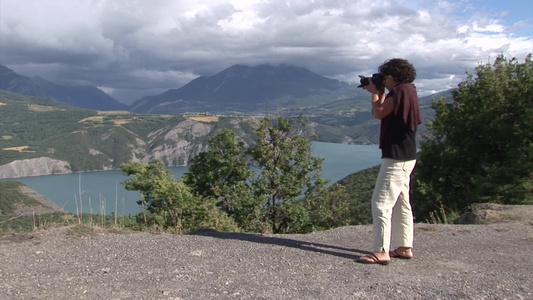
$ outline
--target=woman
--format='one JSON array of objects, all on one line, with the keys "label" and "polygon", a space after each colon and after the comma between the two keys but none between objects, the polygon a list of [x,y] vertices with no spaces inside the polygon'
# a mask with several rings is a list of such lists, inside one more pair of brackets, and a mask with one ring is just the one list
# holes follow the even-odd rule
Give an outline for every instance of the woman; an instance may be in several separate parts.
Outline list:
[{"label": "woman", "polygon": [[[356,261],[363,263],[369,263],[387,265],[393,257],[409,259],[413,257],[413,233],[414,229],[413,218],[409,197],[410,176],[415,166],[417,153],[415,137],[417,125],[421,123],[418,99],[416,89],[412,83],[416,76],[416,70],[407,60],[395,58],[387,61],[378,68],[379,72],[383,77],[383,82],[381,86],[376,86],[371,78],[369,85],[363,88],[372,93],[372,112],[375,118],[381,120],[380,133],[380,148],[382,152],[382,161],[372,199],[373,229],[374,241],[373,254],[361,257]],[[384,94],[386,88],[389,94]]]}]

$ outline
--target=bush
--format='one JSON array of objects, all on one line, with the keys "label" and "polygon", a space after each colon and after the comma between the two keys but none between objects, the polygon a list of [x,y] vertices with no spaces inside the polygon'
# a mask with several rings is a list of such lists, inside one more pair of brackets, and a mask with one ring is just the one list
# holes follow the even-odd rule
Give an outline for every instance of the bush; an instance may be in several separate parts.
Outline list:
[{"label": "bush", "polygon": [[149,164],[145,164],[138,162],[134,162],[122,165],[121,168],[125,175],[134,175],[123,183],[127,190],[136,190],[140,192],[141,198],[138,204],[147,209],[138,214],[137,221],[149,227],[159,227],[181,233],[193,231],[199,228],[211,228],[219,230],[236,230],[237,227],[234,222],[218,210],[214,198],[207,198],[193,195],[184,183],[174,179],[173,175],[161,161],[154,161]]},{"label": "bush", "polygon": [[461,210],[473,203],[482,202],[495,202],[505,204],[533,203],[533,121],[533,64],[530,53],[522,64],[515,59],[508,60],[500,55],[493,64],[480,65],[476,69],[477,77],[470,74],[453,93],[453,103],[447,103],[443,100],[434,102],[433,107],[436,111],[435,120],[427,125],[433,135],[422,143],[419,160],[415,173],[413,196],[414,207],[419,215],[427,218],[430,212],[438,211],[443,207],[452,207]]}]

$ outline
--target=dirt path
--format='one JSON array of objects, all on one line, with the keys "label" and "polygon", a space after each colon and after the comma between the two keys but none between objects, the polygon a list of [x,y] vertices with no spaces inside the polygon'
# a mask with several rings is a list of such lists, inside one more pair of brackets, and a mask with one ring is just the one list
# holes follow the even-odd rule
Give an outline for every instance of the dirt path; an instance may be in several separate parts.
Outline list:
[{"label": "dirt path", "polygon": [[303,235],[264,235],[207,231],[189,235],[152,234],[146,233],[119,234],[106,232],[90,236],[68,235],[68,228],[56,228],[30,234],[10,236],[0,240],[0,299],[533,299],[533,262],[530,258],[533,250],[533,223],[529,220],[515,220],[511,222],[483,225],[439,225],[417,224],[415,236],[415,258],[408,260],[394,260],[387,266],[357,264],[354,260],[371,248],[371,226],[354,226]]}]

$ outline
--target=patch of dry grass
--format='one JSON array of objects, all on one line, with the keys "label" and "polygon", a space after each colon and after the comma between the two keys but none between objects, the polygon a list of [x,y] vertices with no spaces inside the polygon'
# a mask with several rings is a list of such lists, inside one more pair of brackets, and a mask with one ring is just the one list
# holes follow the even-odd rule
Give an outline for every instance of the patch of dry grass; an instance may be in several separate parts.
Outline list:
[{"label": "patch of dry grass", "polygon": [[14,147],[2,148],[2,150],[11,151],[15,151],[29,153],[33,153],[36,151],[26,150],[29,147],[27,146],[17,146],[19,147]]},{"label": "patch of dry grass", "polygon": [[90,122],[98,122],[102,123],[104,119],[104,117],[102,116],[92,116],[80,120],[79,123]]},{"label": "patch of dry grass", "polygon": [[60,109],[52,106],[46,106],[33,104],[29,104],[31,105],[28,105],[28,109],[34,111],[43,112],[48,111],[52,111],[59,110],[64,111],[64,109]]},{"label": "patch of dry grass", "polygon": [[492,223],[510,222],[515,221],[521,221],[522,219],[523,218],[519,215],[508,212],[502,212],[498,214],[490,216],[487,220],[487,222]]},{"label": "patch of dry grass", "polygon": [[117,110],[113,111],[97,111],[97,114],[100,115],[121,115],[130,114],[130,112],[125,110]]},{"label": "patch of dry grass", "polygon": [[189,119],[201,122],[217,122],[219,121],[219,117],[217,116],[191,116],[193,117],[189,117]]},{"label": "patch of dry grass", "polygon": [[105,120],[109,120],[115,124],[116,125],[120,125],[129,123],[132,121],[129,119],[125,118],[109,119],[110,116],[122,115],[126,115],[131,113],[127,111],[98,111],[97,114],[99,115],[85,118],[80,120],[79,123],[89,122],[96,123],[104,123]]},{"label": "patch of dry grass", "polygon": [[116,125],[120,125],[129,123],[132,120],[126,119],[117,119],[113,120],[113,123]]},{"label": "patch of dry grass", "polygon": [[73,226],[69,228],[66,232],[67,235],[80,236],[92,236],[97,234],[96,229],[94,226],[90,226],[85,224],[79,224]]},{"label": "patch of dry grass", "polygon": [[415,229],[415,230],[419,231],[432,232],[436,232],[437,230],[435,226],[423,226],[417,225]]}]

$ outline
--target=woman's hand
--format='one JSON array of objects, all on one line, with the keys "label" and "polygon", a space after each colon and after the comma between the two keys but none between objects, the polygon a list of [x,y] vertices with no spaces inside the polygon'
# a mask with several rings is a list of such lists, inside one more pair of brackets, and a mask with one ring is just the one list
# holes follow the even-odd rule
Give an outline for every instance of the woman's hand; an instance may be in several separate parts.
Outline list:
[{"label": "woman's hand", "polygon": [[375,85],[372,80],[372,78],[369,78],[369,85],[362,87],[366,90],[373,94],[377,94],[380,95],[384,93],[384,89],[378,89]]}]

